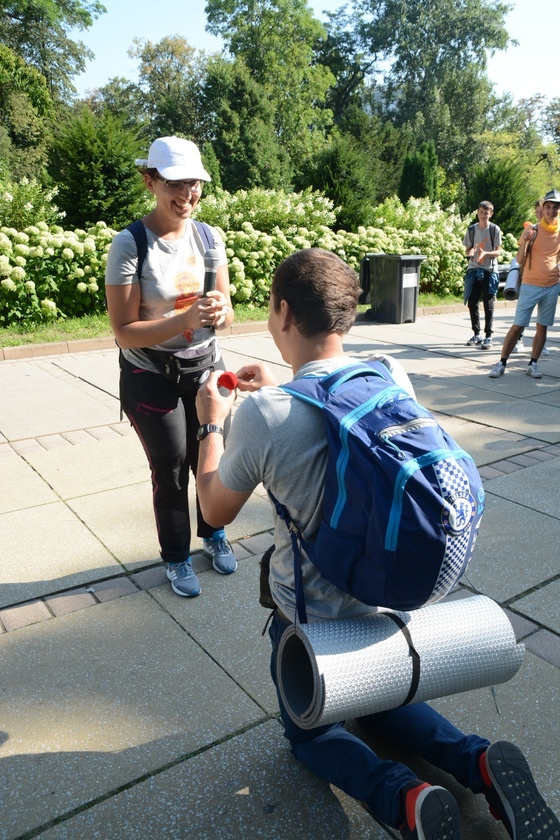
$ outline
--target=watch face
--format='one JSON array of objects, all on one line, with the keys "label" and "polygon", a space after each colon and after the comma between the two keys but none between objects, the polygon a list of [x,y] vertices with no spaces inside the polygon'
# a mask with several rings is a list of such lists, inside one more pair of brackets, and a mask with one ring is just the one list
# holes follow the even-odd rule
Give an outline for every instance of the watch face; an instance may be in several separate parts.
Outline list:
[{"label": "watch face", "polygon": [[208,434],[207,426],[203,425],[198,428],[197,433],[197,440],[200,440]]}]

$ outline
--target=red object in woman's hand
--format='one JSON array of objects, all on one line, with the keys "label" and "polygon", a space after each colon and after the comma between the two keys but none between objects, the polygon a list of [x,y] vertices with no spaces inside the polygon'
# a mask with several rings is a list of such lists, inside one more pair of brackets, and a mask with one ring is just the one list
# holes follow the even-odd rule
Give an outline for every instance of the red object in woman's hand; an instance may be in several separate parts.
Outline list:
[{"label": "red object in woman's hand", "polygon": [[218,381],[218,387],[222,387],[228,390],[232,391],[237,387],[238,381],[237,376],[232,372],[226,371],[219,376]]}]

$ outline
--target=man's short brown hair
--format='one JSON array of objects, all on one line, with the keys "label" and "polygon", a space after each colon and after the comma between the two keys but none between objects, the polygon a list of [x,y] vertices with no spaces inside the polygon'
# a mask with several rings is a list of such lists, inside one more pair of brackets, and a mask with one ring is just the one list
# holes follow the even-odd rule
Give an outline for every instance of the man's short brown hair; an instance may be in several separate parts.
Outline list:
[{"label": "man's short brown hair", "polygon": [[484,200],[479,203],[478,208],[483,208],[492,211],[494,210],[494,206],[491,202],[487,200]]},{"label": "man's short brown hair", "polygon": [[304,336],[309,337],[323,333],[347,333],[355,321],[357,304],[360,291],[358,277],[355,271],[334,253],[318,248],[310,248],[296,252],[283,261],[276,269],[271,287],[272,301],[276,312],[279,308],[281,300],[286,300],[293,314],[296,327]]}]

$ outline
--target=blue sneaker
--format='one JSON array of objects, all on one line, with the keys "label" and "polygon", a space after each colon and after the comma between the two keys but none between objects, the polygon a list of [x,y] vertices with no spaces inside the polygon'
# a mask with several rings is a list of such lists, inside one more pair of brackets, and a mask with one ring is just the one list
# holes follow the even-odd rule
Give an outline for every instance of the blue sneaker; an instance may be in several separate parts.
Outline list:
[{"label": "blue sneaker", "polygon": [[167,563],[167,577],[171,582],[172,588],[175,593],[184,597],[193,597],[198,596],[201,592],[201,588],[199,580],[192,568],[191,561],[189,560],[177,563]]},{"label": "blue sneaker", "polygon": [[214,569],[221,574],[227,575],[236,571],[237,567],[237,563],[231,546],[229,542],[226,538],[224,528],[214,532],[211,538],[207,539],[203,539],[203,550],[212,560]]}]

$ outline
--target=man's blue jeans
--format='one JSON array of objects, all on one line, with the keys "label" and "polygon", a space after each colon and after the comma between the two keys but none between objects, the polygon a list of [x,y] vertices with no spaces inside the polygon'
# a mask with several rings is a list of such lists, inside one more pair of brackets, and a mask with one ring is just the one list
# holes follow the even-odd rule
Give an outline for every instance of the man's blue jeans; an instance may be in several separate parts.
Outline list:
[{"label": "man's blue jeans", "polygon": [[[404,764],[379,758],[368,745],[345,729],[342,722],[308,730],[298,727],[290,718],[284,706],[278,689],[276,663],[279,640],[287,625],[275,615],[270,625],[269,634],[272,642],[271,675],[276,687],[285,734],[290,742],[293,754],[315,774],[368,806],[377,819],[392,827],[398,828],[403,819],[400,792],[404,785],[418,777]],[[434,765],[453,775],[459,783],[477,793],[482,791],[483,785],[478,766],[479,755],[488,747],[490,742],[475,735],[465,735],[426,703],[418,703],[385,712],[358,718],[358,722],[364,729],[397,745],[413,751]]]}]

